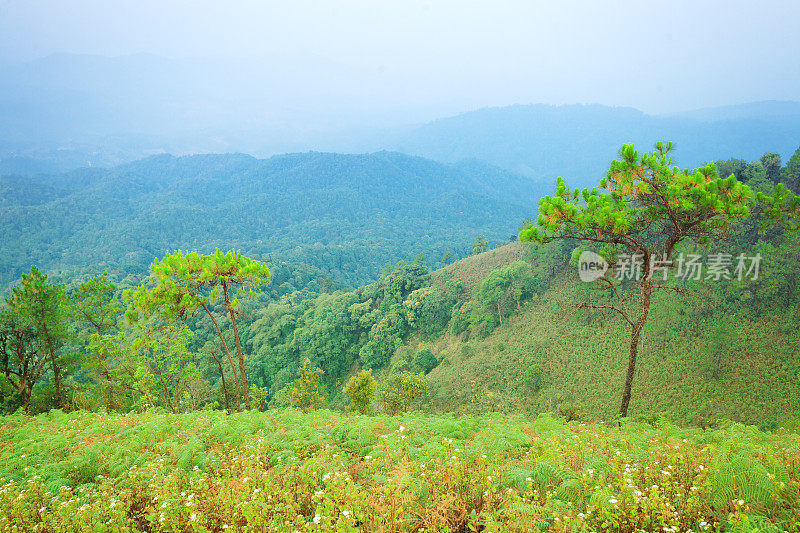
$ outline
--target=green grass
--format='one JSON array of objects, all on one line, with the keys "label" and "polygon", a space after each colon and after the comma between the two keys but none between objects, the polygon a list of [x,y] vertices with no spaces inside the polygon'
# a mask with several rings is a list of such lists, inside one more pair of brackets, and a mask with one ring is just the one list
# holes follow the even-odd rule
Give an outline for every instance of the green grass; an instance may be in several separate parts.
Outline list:
[{"label": "green grass", "polygon": [[653,425],[629,422],[621,428],[552,419],[502,415],[453,417],[413,414],[391,417],[350,416],[328,411],[309,413],[285,410],[231,415],[210,411],[174,415],[152,412],[125,415],[81,412],[66,414],[56,411],[35,417],[17,415],[0,418],[0,529],[23,531],[371,531],[800,531],[800,435],[783,429],[769,433],[738,424],[712,430],[678,428],[664,421]]}]

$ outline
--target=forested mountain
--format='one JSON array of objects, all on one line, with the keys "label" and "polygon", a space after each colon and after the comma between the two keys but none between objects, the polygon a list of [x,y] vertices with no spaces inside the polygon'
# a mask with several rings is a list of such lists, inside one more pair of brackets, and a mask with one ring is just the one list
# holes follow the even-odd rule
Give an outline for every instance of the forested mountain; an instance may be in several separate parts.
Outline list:
[{"label": "forested mountain", "polygon": [[765,151],[776,151],[786,159],[794,152],[800,139],[800,105],[796,102],[760,102],[738,106],[730,106],[662,116],[649,115],[632,108],[591,105],[521,105],[483,109],[433,121],[401,136],[390,144],[394,149],[445,162],[453,162],[473,157],[528,175],[536,180],[550,182],[558,175],[569,177],[577,186],[592,186],[605,169],[608,158],[626,141],[647,147],[659,139],[672,139],[676,145],[675,154],[681,165],[695,166],[735,154],[747,159],[756,159]]},{"label": "forested mountain", "polygon": [[8,284],[34,263],[49,271],[93,265],[100,270],[110,265],[141,271],[155,258],[172,249],[197,249],[201,251],[235,247],[251,257],[287,259],[320,268],[346,287],[375,279],[384,265],[425,252],[433,265],[449,249],[458,257],[468,254],[477,233],[496,243],[516,233],[522,220],[535,214],[535,202],[545,189],[527,178],[474,160],[451,166],[398,153],[382,152],[360,155],[321,153],[292,154],[260,159],[240,154],[175,157],[162,154],[111,169],[83,169],[53,176],[0,178],[0,281]]}]

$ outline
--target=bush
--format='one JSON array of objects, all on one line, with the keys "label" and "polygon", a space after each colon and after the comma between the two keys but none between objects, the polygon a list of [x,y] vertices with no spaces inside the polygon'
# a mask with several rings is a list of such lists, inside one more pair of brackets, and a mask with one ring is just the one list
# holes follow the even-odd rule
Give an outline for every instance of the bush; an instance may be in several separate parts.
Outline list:
[{"label": "bush", "polygon": [[345,386],[343,391],[350,399],[352,407],[361,414],[367,414],[373,399],[376,389],[376,382],[371,373],[371,370],[363,370],[358,374],[352,377]]},{"label": "bush", "polygon": [[269,398],[269,387],[254,387],[256,386],[250,388],[249,392],[251,401],[252,408],[257,410],[262,411],[267,407],[267,403]]},{"label": "bush", "polygon": [[536,394],[546,386],[548,381],[546,373],[537,365],[532,365],[526,372],[524,379],[524,385],[534,394]]},{"label": "bush", "polygon": [[402,412],[407,411],[412,403],[424,395],[428,392],[429,387],[427,382],[422,374],[415,374],[408,372],[402,372],[404,373],[391,375],[384,383],[382,397],[384,409],[386,412],[393,415]]},{"label": "bush", "polygon": [[321,377],[324,373],[321,369],[313,366],[310,359],[306,358],[303,365],[300,369],[300,376],[294,383],[291,393],[291,405],[297,407],[306,412],[318,409],[324,399],[324,389],[320,381]]},{"label": "bush", "polygon": [[436,358],[432,352],[428,349],[422,349],[417,351],[414,357],[413,361],[416,366],[426,374],[428,373],[436,367],[438,363]]},{"label": "bush", "polygon": [[582,421],[587,419],[587,415],[586,412],[580,403],[576,401],[570,401],[559,404],[557,411],[557,415],[569,422],[577,420],[578,421]]},{"label": "bush", "polygon": [[443,288],[436,286],[425,287],[412,292],[404,302],[408,315],[409,324],[427,338],[433,338],[443,333],[451,319],[453,308],[463,291],[463,283],[459,280],[447,280]]},{"label": "bush", "polygon": [[306,414],[293,410],[228,414],[218,411],[167,414],[162,407],[142,413],[118,414],[56,411],[30,418],[23,413],[0,417],[0,458],[3,481],[0,490],[0,531],[296,531],[382,531],[393,512],[398,530],[455,531],[761,531],[799,531],[800,507],[797,466],[800,462],[800,435],[788,432],[765,433],[736,423],[710,432],[664,424],[656,428],[641,424],[568,424],[545,415],[532,420],[522,415],[470,417],[407,415],[400,417],[347,417],[325,409]]}]

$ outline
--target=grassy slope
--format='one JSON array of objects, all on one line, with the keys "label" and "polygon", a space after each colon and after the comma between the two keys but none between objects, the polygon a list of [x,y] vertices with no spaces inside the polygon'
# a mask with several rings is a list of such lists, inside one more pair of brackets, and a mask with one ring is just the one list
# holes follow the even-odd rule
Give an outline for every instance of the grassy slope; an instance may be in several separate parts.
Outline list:
[{"label": "grassy slope", "polygon": [[[723,418],[772,427],[800,415],[800,335],[794,318],[778,314],[752,318],[743,313],[733,317],[699,301],[685,300],[671,294],[656,299],[645,333],[634,384],[631,412],[632,416],[664,412],[678,422],[698,425]],[[519,409],[550,410],[562,400],[576,399],[591,416],[609,418],[617,413],[627,360],[629,334],[614,317],[571,307],[579,283],[574,275],[560,276],[540,300],[530,302],[522,313],[505,323],[485,339],[466,340],[448,334],[432,342],[433,351],[445,360],[431,374],[435,410],[476,412]],[[445,269],[471,288],[494,269],[525,256],[523,245],[515,243],[461,261]],[[734,323],[735,345],[724,346],[716,362],[711,357],[714,327],[709,326],[717,321]],[[537,365],[546,377],[545,387],[535,395],[524,383],[527,370]],[[711,367],[720,368],[714,376]]]}]

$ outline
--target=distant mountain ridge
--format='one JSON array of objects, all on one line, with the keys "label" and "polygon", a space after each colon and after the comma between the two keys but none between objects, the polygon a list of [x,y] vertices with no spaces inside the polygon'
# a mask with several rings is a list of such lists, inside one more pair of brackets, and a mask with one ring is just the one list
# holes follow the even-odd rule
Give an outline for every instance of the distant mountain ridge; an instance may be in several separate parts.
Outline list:
[{"label": "distant mountain ridge", "polygon": [[675,113],[671,113],[657,116],[691,118],[706,121],[739,119],[743,118],[760,119],[771,117],[786,117],[791,116],[800,117],[800,102],[788,101],[769,100],[752,102],[740,104],[712,107]]},{"label": "distant mountain ridge", "polygon": [[[308,54],[275,55],[255,61],[211,59],[172,59],[146,54],[116,57],[59,54],[18,65],[0,67],[0,173],[36,174],[93,166],[109,167],[158,153],[182,154],[244,152],[264,157],[287,152],[317,151],[359,153],[392,150],[453,164],[465,159],[477,159],[551,183],[560,175],[586,185],[596,182],[622,143],[633,141],[645,148],[662,139],[676,142],[678,163],[686,167],[731,156],[755,159],[769,149],[788,157],[800,144],[800,102],[763,101],[653,116],[629,107],[612,107],[599,104],[548,105],[537,104],[487,108],[456,114],[462,108],[458,98],[435,105],[410,99],[387,73],[347,66]],[[387,107],[383,95],[396,103]]]},{"label": "distant mountain ridge", "polygon": [[767,151],[776,151],[787,159],[800,145],[800,102],[762,102],[662,116],[649,115],[632,108],[603,106],[598,104],[553,106],[543,104],[488,108],[433,121],[405,134],[394,142],[393,147],[399,151],[451,163],[466,158],[476,158],[530,176],[539,182],[552,183],[561,175],[572,185],[591,186],[597,183],[622,143],[633,142],[642,150],[649,150],[658,139],[675,142],[674,156],[681,167],[693,167],[710,161],[738,157],[754,160]]}]

